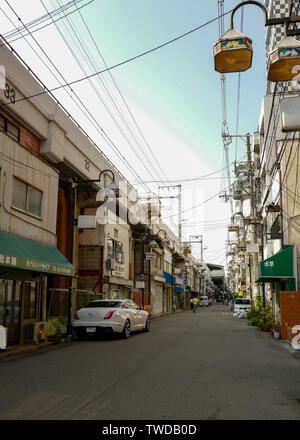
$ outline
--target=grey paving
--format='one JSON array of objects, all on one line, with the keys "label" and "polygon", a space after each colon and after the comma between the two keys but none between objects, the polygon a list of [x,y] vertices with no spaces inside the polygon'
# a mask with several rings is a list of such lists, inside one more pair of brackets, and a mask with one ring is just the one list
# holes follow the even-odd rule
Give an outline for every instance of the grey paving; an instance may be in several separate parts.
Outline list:
[{"label": "grey paving", "polygon": [[82,420],[87,419],[110,420],[118,419],[139,420],[165,420],[266,419],[271,420],[300,419],[300,362],[279,342],[272,339],[271,335],[245,325],[245,321],[233,318],[227,306],[216,305],[209,308],[201,309],[195,314],[189,311],[154,319],[151,333],[133,334],[127,341],[114,338],[78,342],[65,347],[6,362],[0,363],[0,419],[73,419]]}]

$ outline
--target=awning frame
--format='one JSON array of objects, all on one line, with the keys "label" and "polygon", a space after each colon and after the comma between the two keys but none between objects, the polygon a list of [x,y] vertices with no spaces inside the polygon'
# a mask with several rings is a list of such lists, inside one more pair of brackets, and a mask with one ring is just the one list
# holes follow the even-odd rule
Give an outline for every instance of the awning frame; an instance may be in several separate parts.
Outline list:
[{"label": "awning frame", "polygon": [[[291,279],[295,279],[295,286],[297,291],[298,286],[297,267],[297,253],[295,245],[290,245],[283,249],[278,252],[272,256],[260,262],[256,268],[255,273],[255,282],[274,282],[285,281]],[[277,260],[281,257],[286,257],[283,253],[287,254],[287,252],[292,252],[292,267],[288,267],[287,272],[284,274],[284,268],[282,274],[278,273],[274,276],[274,259]],[[268,270],[268,266],[269,268],[270,274],[266,273]],[[289,268],[293,271],[288,272]]]},{"label": "awning frame", "polygon": [[14,269],[31,271],[46,274],[50,274],[58,276],[66,276],[73,277],[75,273],[75,268],[62,254],[56,247],[13,234],[2,231],[0,231],[0,267],[4,267],[8,269]]}]

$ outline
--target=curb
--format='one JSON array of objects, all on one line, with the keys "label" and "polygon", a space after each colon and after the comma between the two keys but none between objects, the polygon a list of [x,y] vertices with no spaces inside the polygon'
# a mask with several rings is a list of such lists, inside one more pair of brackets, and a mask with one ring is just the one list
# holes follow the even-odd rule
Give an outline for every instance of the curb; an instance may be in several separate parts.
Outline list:
[{"label": "curb", "polygon": [[174,315],[172,314],[177,313],[185,311],[186,310],[176,310],[172,312],[166,312],[159,314],[155,315],[151,315],[151,319],[159,318],[161,317]]},{"label": "curb", "polygon": [[300,361],[300,351],[298,350],[293,349],[291,345],[287,340],[282,340],[282,339],[279,341],[281,346],[288,350],[292,355],[294,358]]},{"label": "curb", "polygon": [[56,348],[63,347],[70,345],[77,342],[77,341],[73,340],[75,341],[67,341],[56,343],[57,342],[37,345],[31,346],[33,347],[28,346],[28,348],[24,349],[8,351],[3,351],[3,353],[0,352],[0,363],[3,362],[7,361],[14,360],[37,354],[40,354],[44,352],[49,351]]},{"label": "curb", "polygon": [[[75,338],[70,340],[64,340],[60,342],[48,342],[35,345],[22,345],[19,349],[15,349],[9,348],[0,352],[0,363],[3,362],[23,358],[29,356],[46,352],[56,348],[69,346],[74,344],[78,342]],[[152,316],[152,320],[153,319],[171,315],[174,313],[182,312],[184,310],[177,310],[173,312],[166,312],[158,315]]]}]

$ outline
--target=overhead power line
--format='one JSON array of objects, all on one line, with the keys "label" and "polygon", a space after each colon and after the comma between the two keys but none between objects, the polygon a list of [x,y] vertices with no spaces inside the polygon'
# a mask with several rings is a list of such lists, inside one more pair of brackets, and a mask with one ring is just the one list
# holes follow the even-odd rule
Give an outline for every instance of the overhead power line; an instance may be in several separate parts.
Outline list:
[{"label": "overhead power line", "polygon": [[[149,144],[141,130],[139,125],[136,120],[136,119],[132,113],[132,112],[119,87],[114,78],[114,77],[110,71],[108,71],[110,77],[112,81],[115,86],[117,91],[129,113],[134,123],[146,145],[158,168],[169,182],[167,175],[161,166],[159,162],[155,156]],[[95,40],[80,10],[77,5],[77,9],[80,16],[89,35],[98,53],[106,68],[108,68],[108,66],[100,50],[98,45]]]},{"label": "overhead power line", "polygon": [[[100,86],[105,88],[104,89],[116,110],[135,141],[140,151],[141,151],[149,165],[145,164],[145,160],[141,158],[132,143],[109,107],[99,92],[99,87],[95,86],[92,79],[88,80],[95,93],[103,105],[129,146],[150,176],[154,178],[152,171],[159,177],[155,169],[141,147],[138,140],[128,124],[125,118],[118,107],[114,98],[104,81],[100,76],[95,78],[100,82]],[[80,51],[87,60],[87,62],[91,67],[92,71],[97,71],[97,66],[92,56],[89,52],[89,48],[83,42],[80,34],[77,30],[71,19],[67,18],[67,22],[76,39],[75,41],[69,29],[66,27],[72,39],[72,43],[70,45],[63,33],[56,24],[57,29],[74,58],[84,74],[87,75],[87,71],[75,53],[74,49],[74,42]],[[40,0],[46,11],[48,10],[43,1],[44,0]],[[60,6],[59,0],[57,0],[57,1]],[[76,43],[78,42],[80,46]]]},{"label": "overhead power line", "polygon": [[[84,0],[73,0],[65,5],[64,5],[59,8],[52,11],[28,23],[16,28],[14,31],[9,31],[4,34],[5,38],[10,40],[11,43],[18,40],[22,38],[22,36],[14,38],[18,33],[22,33],[24,31],[28,33],[23,36],[28,36],[32,33],[36,32],[64,18],[83,8],[89,5],[96,0],[91,0],[87,3],[79,7],[78,4]],[[53,20],[53,17],[61,13],[65,13],[69,9],[75,6],[77,8],[61,17],[57,18],[57,19],[46,24],[36,29],[32,29],[36,26],[48,20],[49,18]]]},{"label": "overhead power line", "polygon": [[[77,84],[88,79],[109,71],[128,63],[142,57],[146,55],[162,48],[181,39],[198,30],[203,28],[216,21],[221,17],[219,16],[199,26],[177,37],[162,44],[126,60],[104,69],[86,76],[70,82],[63,85],[58,86],[48,90],[33,94],[29,96],[15,100],[15,103],[36,97],[44,94],[50,91],[51,92],[56,91],[61,89],[72,85]],[[1,106],[6,106],[11,104],[10,101],[9,103],[1,104]],[[232,12],[231,10],[223,14],[225,16]],[[4,41],[8,43],[4,36],[0,35]]]},{"label": "overhead power line", "polygon": [[[188,182],[207,179],[211,176],[219,173],[223,171],[224,170],[228,169],[228,166],[226,166],[216,171],[203,176],[195,177],[194,178],[180,179],[169,180],[168,182],[172,184],[184,182]],[[161,181],[156,180],[152,181],[143,181],[143,183],[167,183],[167,181]],[[247,156],[246,154],[239,158],[239,161],[241,161]],[[216,179],[227,178],[226,177],[221,177],[216,177]],[[230,165],[229,163],[229,167],[235,163],[233,161]],[[131,184],[135,185],[139,184],[134,182]]]},{"label": "overhead power line", "polygon": [[[119,149],[106,133],[100,125],[96,118],[92,114],[84,103],[80,98],[68,84],[65,78],[53,62],[37,40],[29,31],[30,35],[39,48],[55,70],[65,83],[65,86],[68,86],[73,94],[74,94],[83,108],[90,116],[98,128],[97,129],[98,131],[104,138],[110,147],[116,152],[118,157],[124,162],[124,164],[133,176],[138,178],[139,181],[141,181],[139,174],[135,171],[124,156]],[[19,21],[25,26],[26,26],[13,8],[7,0],[5,0],[7,4]],[[46,91],[42,93],[52,92],[45,87]],[[11,47],[9,43],[7,43],[9,47]],[[64,87],[64,84],[59,87]],[[150,190],[147,186],[144,187]],[[102,150],[97,147],[100,151]],[[5,42],[7,41],[3,38]],[[60,84],[62,83],[58,80]]]},{"label": "overhead power line", "polygon": [[[182,214],[190,211],[195,209],[200,206],[208,202],[216,197],[218,197],[221,193],[222,192],[218,192],[218,193],[212,196],[204,201],[199,203],[199,204],[194,205],[194,206],[183,211],[181,211]],[[166,217],[162,218],[162,220],[173,217],[177,216],[177,214],[176,214]],[[227,188],[225,188],[225,190],[229,189],[229,187]]]}]

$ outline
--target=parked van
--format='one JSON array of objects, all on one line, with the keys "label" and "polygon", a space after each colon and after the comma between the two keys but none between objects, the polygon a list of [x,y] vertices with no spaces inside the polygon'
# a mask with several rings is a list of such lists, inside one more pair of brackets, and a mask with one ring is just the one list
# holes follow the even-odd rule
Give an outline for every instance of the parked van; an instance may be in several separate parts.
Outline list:
[{"label": "parked van", "polygon": [[251,305],[251,303],[249,299],[243,298],[237,298],[234,303],[233,311],[235,312],[240,310],[244,310],[247,311],[250,309]]},{"label": "parked van", "polygon": [[209,303],[208,296],[201,296],[200,299],[199,303],[201,308],[201,306],[208,307],[209,305]]}]

